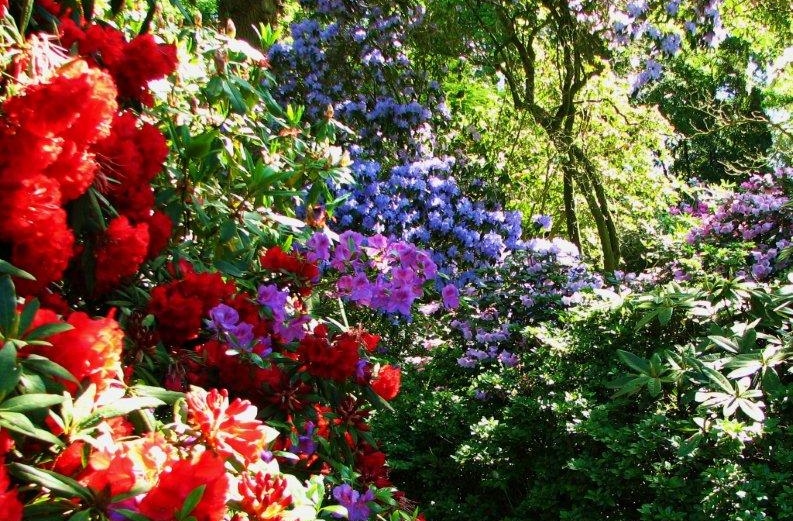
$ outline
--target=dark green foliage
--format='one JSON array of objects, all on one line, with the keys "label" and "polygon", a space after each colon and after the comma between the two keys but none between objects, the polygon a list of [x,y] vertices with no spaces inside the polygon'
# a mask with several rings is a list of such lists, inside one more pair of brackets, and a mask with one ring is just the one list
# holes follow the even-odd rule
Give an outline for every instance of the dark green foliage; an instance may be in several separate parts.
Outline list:
[{"label": "dark green foliage", "polygon": [[[390,454],[394,481],[427,508],[427,519],[492,521],[545,520],[719,520],[792,519],[793,439],[788,432],[793,415],[789,344],[791,285],[776,289],[730,280],[707,280],[698,286],[667,285],[608,305],[592,302],[565,316],[561,322],[528,329],[519,367],[493,368],[477,373],[457,366],[455,348],[438,348],[423,367],[406,371],[403,393],[394,416],[378,416],[376,428]],[[719,385],[745,385],[758,396],[746,400],[764,402],[764,422],[754,422],[740,406],[726,415],[721,404],[710,406],[704,398],[725,391]],[[626,382],[651,369],[661,374],[657,384],[623,389]],[[761,351],[777,357],[758,365]],[[475,400],[475,391],[486,391],[487,400]]]},{"label": "dark green foliage", "polygon": [[747,62],[757,59],[747,41],[735,37],[726,39],[713,58],[709,55],[675,59],[670,63],[668,74],[644,96],[643,100],[658,106],[661,112],[675,128],[680,136],[670,145],[674,160],[672,172],[684,178],[698,178],[710,182],[746,176],[753,171],[765,167],[772,144],[771,127],[763,109],[768,105],[765,90],[746,74]]}]

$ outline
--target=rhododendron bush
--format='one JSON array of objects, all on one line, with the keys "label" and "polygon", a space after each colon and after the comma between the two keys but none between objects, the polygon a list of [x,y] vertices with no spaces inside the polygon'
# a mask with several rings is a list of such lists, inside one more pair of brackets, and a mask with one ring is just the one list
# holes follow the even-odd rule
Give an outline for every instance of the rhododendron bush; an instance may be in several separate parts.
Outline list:
[{"label": "rhododendron bush", "polygon": [[377,355],[380,338],[361,325],[349,326],[343,307],[359,305],[387,315],[410,315],[415,302],[433,285],[437,270],[429,254],[407,243],[349,233],[336,236],[323,223],[334,206],[327,182],[348,182],[348,158],[334,143],[336,122],[330,117],[310,125],[302,123],[302,109],[277,105],[267,89],[276,79],[269,73],[265,56],[250,46],[207,28],[162,23],[162,12],[134,13],[108,13],[101,21],[71,2],[36,1],[28,20],[2,19],[2,63],[7,69],[0,86],[0,461],[0,520],[40,519],[166,521],[421,518],[390,481],[387,460],[369,429],[368,418],[400,393],[401,369]]}]

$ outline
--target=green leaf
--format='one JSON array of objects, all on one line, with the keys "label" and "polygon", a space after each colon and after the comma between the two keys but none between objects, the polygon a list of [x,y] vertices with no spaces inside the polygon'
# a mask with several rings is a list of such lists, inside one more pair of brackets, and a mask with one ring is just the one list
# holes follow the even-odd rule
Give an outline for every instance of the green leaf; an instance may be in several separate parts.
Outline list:
[{"label": "green leaf", "polygon": [[659,310],[658,315],[658,320],[661,325],[666,325],[671,319],[673,311],[671,307],[664,307]]},{"label": "green leaf", "polygon": [[341,517],[348,517],[348,512],[347,508],[341,505],[328,505],[321,508],[319,512],[323,513],[327,513],[332,515],[335,514]]},{"label": "green leaf", "polygon": [[642,316],[642,317],[637,323],[634,329],[638,331],[653,320],[658,314],[658,310],[654,310],[649,312]]},{"label": "green leaf", "polygon": [[151,397],[160,400],[166,404],[172,404],[186,395],[180,392],[166,390],[160,387],[141,385],[136,385],[129,390],[134,394],[140,396]]},{"label": "green leaf", "polygon": [[740,349],[738,345],[732,340],[728,338],[721,336],[714,335],[706,337],[719,347],[729,352],[734,353],[738,353]]},{"label": "green leaf", "polygon": [[117,513],[131,521],[151,521],[149,518],[137,512],[131,510],[125,509],[112,509]]},{"label": "green leaf", "polygon": [[156,398],[145,396],[125,398],[116,401],[113,404],[101,407],[87,417],[80,421],[77,428],[81,430],[92,427],[100,423],[102,419],[124,416],[133,411],[146,408],[154,408],[165,404],[166,403]]},{"label": "green leaf", "polygon": [[202,498],[206,488],[206,485],[200,485],[191,491],[185,500],[183,505],[178,514],[177,519],[182,520],[186,519],[189,515],[196,507]]},{"label": "green leaf", "polygon": [[20,269],[16,267],[4,260],[0,259],[0,274],[6,274],[20,278],[31,280],[35,280],[35,277],[29,273]]},{"label": "green leaf", "polygon": [[755,403],[745,399],[739,399],[738,404],[741,410],[748,416],[752,419],[758,422],[762,422],[765,418],[765,415],[761,408]]},{"label": "green leaf", "polygon": [[38,300],[34,298],[26,303],[20,315],[18,329],[19,332],[23,332],[28,329],[40,307],[40,304]]},{"label": "green leaf", "polygon": [[0,276],[0,333],[4,333],[6,336],[10,335],[16,316],[16,297],[14,285],[8,274]]},{"label": "green leaf", "polygon": [[647,382],[647,387],[648,391],[651,396],[655,397],[661,394],[662,390],[661,382],[659,378],[649,378]]},{"label": "green leaf", "polygon": [[44,357],[37,355],[30,355],[20,363],[23,367],[41,375],[66,380],[74,383],[78,383],[75,377],[67,370],[58,364]]},{"label": "green leaf", "polygon": [[612,397],[615,398],[625,395],[631,395],[637,393],[648,381],[648,377],[643,375],[638,377],[631,379],[622,386]]},{"label": "green leaf", "polygon": [[93,494],[90,490],[71,478],[51,471],[34,467],[19,463],[6,464],[10,472],[15,476],[27,482],[35,483],[50,490],[52,492],[63,497],[70,498],[79,498],[88,502],[93,502]]},{"label": "green leaf", "polygon": [[23,338],[29,341],[47,338],[53,335],[74,329],[74,327],[70,324],[62,322],[55,322],[51,323],[45,324],[34,329]]},{"label": "green leaf", "polygon": [[193,19],[189,11],[184,7],[183,3],[179,0],[170,0],[170,3],[177,8],[184,18],[188,25],[193,25]]},{"label": "green leaf", "polygon": [[17,352],[16,348],[12,342],[6,342],[2,349],[0,349],[0,396],[3,397],[15,389],[19,381],[21,372],[17,362]]},{"label": "green leaf", "polygon": [[708,378],[726,393],[731,395],[735,395],[735,390],[729,380],[723,375],[719,372],[711,368],[707,367],[701,368]]},{"label": "green leaf", "polygon": [[40,521],[62,521],[64,517],[64,511],[73,510],[75,504],[61,499],[50,498],[44,501],[25,505],[23,519]]},{"label": "green leaf", "polygon": [[64,398],[58,395],[44,394],[23,394],[25,395],[16,396],[0,403],[0,411],[15,412],[21,412],[49,407],[63,402]]},{"label": "green leaf", "polygon": [[93,513],[92,510],[83,510],[78,512],[77,512],[70,517],[68,521],[89,521]]},{"label": "green leaf", "polygon": [[687,456],[694,452],[698,448],[703,437],[701,433],[696,433],[681,443],[678,449],[678,456],[683,457]]},{"label": "green leaf", "polygon": [[617,354],[619,358],[623,363],[641,374],[648,374],[650,369],[649,362],[646,360],[630,352],[618,349]]},{"label": "green leaf", "polygon": [[236,86],[225,80],[222,80],[222,86],[223,90],[227,95],[233,112],[237,114],[244,115],[247,111],[248,108],[242,95]]},{"label": "green leaf", "polygon": [[63,442],[53,435],[50,432],[36,427],[27,416],[17,412],[5,411],[0,411],[0,427],[59,446],[63,446]]},{"label": "green leaf", "polygon": [[18,21],[17,26],[19,27],[20,33],[24,34],[27,27],[29,23],[33,10],[34,0],[23,0],[22,4],[22,8],[20,12],[20,17]]}]

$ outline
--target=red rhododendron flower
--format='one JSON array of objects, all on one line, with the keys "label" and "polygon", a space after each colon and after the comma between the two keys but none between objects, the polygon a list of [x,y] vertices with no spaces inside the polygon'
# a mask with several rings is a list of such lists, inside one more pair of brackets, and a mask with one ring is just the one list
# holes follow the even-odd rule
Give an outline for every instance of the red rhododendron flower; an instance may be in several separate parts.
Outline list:
[{"label": "red rhododendron flower", "polygon": [[0,518],[4,521],[21,521],[23,512],[23,505],[18,497],[16,488],[10,488],[10,480],[4,462],[0,460]]},{"label": "red rhododendron flower", "polygon": [[286,253],[280,247],[276,246],[267,250],[265,254],[260,259],[260,263],[262,268],[274,271],[284,271],[293,274],[297,279],[299,285],[298,289],[303,296],[310,294],[310,284],[319,277],[319,270],[316,263],[308,262],[303,256],[296,253]]},{"label": "red rhododendron flower", "polygon": [[147,258],[151,259],[157,256],[167,245],[173,230],[173,223],[167,215],[159,211],[155,211],[151,217],[147,220],[149,235],[149,244],[147,254]]},{"label": "red rhododendron flower", "polygon": [[82,145],[93,143],[108,135],[112,116],[117,110],[115,99],[116,90],[111,78],[105,72],[88,68],[83,60],[75,60],[58,71],[48,82],[28,86],[20,96],[11,97],[3,103],[3,110],[11,125],[22,127],[28,132],[40,137],[68,139]]},{"label": "red rhododendron flower", "polygon": [[[123,344],[123,333],[116,321],[111,318],[92,319],[83,312],[73,312],[66,321],[73,326],[71,330],[51,336],[47,340],[52,343],[52,347],[36,347],[34,352],[44,356],[61,365],[71,373],[77,381],[96,384],[98,390],[103,390],[109,385],[111,380],[119,380],[123,377],[120,362]],[[68,391],[73,393],[77,391],[77,387],[73,382],[62,381]]]},{"label": "red rhododendron flower", "polygon": [[343,381],[352,376],[355,372],[359,357],[357,340],[349,336],[341,335],[332,344],[325,338],[315,335],[306,335],[300,342],[298,353],[300,360],[304,362],[308,373],[319,378],[326,378],[338,381]]},{"label": "red rhododendron flower", "polygon": [[112,497],[129,492],[135,486],[136,480],[135,468],[132,460],[124,455],[105,451],[95,451],[90,456],[87,468],[78,481],[96,493],[108,497]]},{"label": "red rhododendron flower", "polygon": [[207,317],[209,310],[230,297],[236,292],[235,284],[225,282],[218,273],[195,273],[190,266],[186,264],[187,268],[182,280],[177,280],[155,287],[151,293],[151,299],[148,310],[155,316],[161,338],[167,345],[178,345],[196,337],[201,329],[203,319]]},{"label": "red rhododendron flower", "polygon": [[44,175],[58,182],[63,192],[63,203],[68,202],[78,197],[87,191],[94,181],[98,166],[95,160],[94,155],[85,150],[84,145],[79,145],[72,141],[64,141],[61,152],[56,160],[44,170]]},{"label": "red rhododendron flower", "polygon": [[145,33],[134,38],[129,42],[124,50],[123,60],[111,70],[118,87],[120,96],[138,100],[149,106],[154,102],[148,88],[149,81],[160,79],[175,71],[178,62],[176,49],[174,45],[156,43],[153,36],[149,33]]},{"label": "red rhododendron flower", "polygon": [[142,223],[132,226],[128,218],[123,215],[112,220],[109,224],[102,237],[95,253],[96,262],[95,269],[96,291],[101,294],[118,285],[123,279],[136,273],[147,256],[149,241],[148,224]]},{"label": "red rhododendron flower", "polygon": [[257,408],[248,401],[237,398],[229,403],[227,390],[214,389],[209,391],[199,388],[195,388],[186,395],[189,424],[200,432],[202,441],[210,448],[225,457],[240,455],[246,463],[251,463],[259,460],[266,444],[266,426],[256,418]]},{"label": "red rhododendron flower", "polygon": [[14,446],[13,438],[4,430],[0,429],[0,519],[10,521],[20,521],[22,518],[23,506],[17,496],[17,492],[16,488],[10,489],[10,482],[4,462],[5,456]]},{"label": "red rhododendron flower", "polygon": [[42,233],[42,237],[54,227],[66,227],[66,213],[61,207],[61,196],[58,182],[42,175],[20,180],[18,186],[4,193],[2,199],[3,204],[0,204],[0,222],[4,223],[0,230],[0,239],[13,242],[23,240],[38,232]]},{"label": "red rhododendron flower", "polygon": [[281,476],[276,476],[260,471],[255,474],[246,472],[240,478],[238,484],[238,490],[242,498],[240,505],[241,509],[246,512],[252,521],[281,521],[281,514],[291,505],[292,501],[287,489],[287,481]]},{"label": "red rhododendron flower", "polygon": [[152,35],[147,33],[138,36],[127,42],[122,32],[107,25],[89,24],[83,29],[67,17],[63,17],[61,27],[61,43],[67,48],[77,43],[78,52],[97,66],[106,69],[113,77],[118,88],[119,97],[151,105],[153,100],[148,88],[149,81],[159,79],[176,70],[177,60],[175,45],[157,44]]},{"label": "red rhododendron flower", "polygon": [[373,484],[379,488],[391,486],[391,483],[388,477],[388,470],[386,466],[386,455],[382,452],[366,445],[364,452],[360,454],[356,457],[356,469],[361,475],[361,481],[365,484]]},{"label": "red rhododendron flower", "polygon": [[200,500],[190,514],[197,521],[221,521],[226,511],[226,496],[229,486],[229,480],[226,474],[223,459],[207,450],[196,461],[177,461],[170,470],[161,474],[157,484],[142,500],[139,507],[139,512],[153,521],[174,521],[189,494],[203,484],[205,488]]},{"label": "red rhododendron flower", "polygon": [[[49,227],[39,229],[34,233],[13,244],[11,258],[12,264],[32,274],[37,279],[33,281],[20,279],[15,282],[18,295],[33,295],[39,293],[50,283],[61,279],[73,255],[74,237],[70,229],[58,220],[54,220],[49,223]],[[41,261],[46,258],[46,262]]]},{"label": "red rhododendron flower", "polygon": [[[89,68],[83,60],[77,60],[60,69],[48,82],[28,86],[21,95],[12,97],[4,102],[2,108],[5,116],[0,149],[0,185],[6,187],[13,186],[25,179],[42,173],[58,182],[63,201],[67,202],[84,193],[93,180],[96,168],[94,158],[87,150],[89,146],[108,135],[113,115],[117,109],[115,87],[110,76],[101,71]],[[26,160],[19,162],[21,156]]]},{"label": "red rhododendron flower", "polygon": [[153,190],[149,183],[161,170],[168,153],[168,148],[164,137],[160,131],[151,124],[145,123],[139,126],[139,119],[132,112],[123,112],[114,119],[111,133],[109,137],[96,145],[93,149],[99,159],[102,174],[96,186],[108,197],[118,211],[139,222],[149,220],[155,199]]},{"label": "red rhododendron flower", "polygon": [[372,389],[381,397],[386,400],[392,400],[399,393],[401,381],[401,369],[390,365],[383,365],[380,369],[377,375],[371,382]]}]

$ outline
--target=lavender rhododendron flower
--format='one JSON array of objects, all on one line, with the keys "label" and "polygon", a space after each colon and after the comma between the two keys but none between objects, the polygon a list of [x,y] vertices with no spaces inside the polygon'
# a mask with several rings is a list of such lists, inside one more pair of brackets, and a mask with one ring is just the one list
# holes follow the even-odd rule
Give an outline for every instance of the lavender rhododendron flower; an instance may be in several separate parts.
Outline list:
[{"label": "lavender rhododendron flower", "polygon": [[277,286],[273,284],[259,286],[258,291],[257,300],[260,304],[269,308],[274,319],[278,322],[282,322],[285,317],[285,308],[289,293],[284,290],[279,290]]},{"label": "lavender rhododendron flower", "polygon": [[[347,518],[350,521],[366,521],[369,519],[370,511],[368,503],[374,500],[374,492],[370,489],[363,494],[353,489],[349,484],[344,484],[334,488],[332,493],[334,498],[340,505],[345,507],[348,513]],[[334,513],[333,516],[339,518],[344,516]]]},{"label": "lavender rhododendron flower", "polygon": [[452,284],[447,284],[442,290],[442,298],[444,306],[448,309],[456,309],[459,305],[459,292],[456,286]]}]

